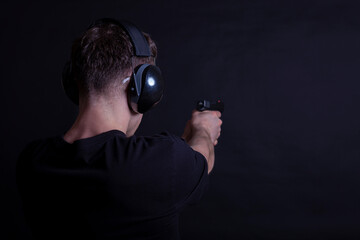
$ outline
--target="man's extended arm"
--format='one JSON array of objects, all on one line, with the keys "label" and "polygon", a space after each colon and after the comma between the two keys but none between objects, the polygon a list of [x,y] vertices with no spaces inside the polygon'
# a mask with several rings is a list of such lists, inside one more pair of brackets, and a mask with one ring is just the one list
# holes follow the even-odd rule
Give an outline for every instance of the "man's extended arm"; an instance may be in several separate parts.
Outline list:
[{"label": "man's extended arm", "polygon": [[221,117],[221,113],[217,111],[207,111],[201,112],[197,111],[193,111],[192,118],[188,121],[182,136],[192,149],[201,153],[206,159],[208,163],[208,173],[210,173],[214,165],[215,157],[214,150],[214,146],[218,143],[218,139],[220,135],[221,127],[222,122],[220,118]]}]

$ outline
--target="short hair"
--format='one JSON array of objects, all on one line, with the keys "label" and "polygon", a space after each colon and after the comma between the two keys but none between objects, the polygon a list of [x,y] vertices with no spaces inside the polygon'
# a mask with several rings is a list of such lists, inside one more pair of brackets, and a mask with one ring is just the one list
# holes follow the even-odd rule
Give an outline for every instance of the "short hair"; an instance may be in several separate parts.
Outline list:
[{"label": "short hair", "polygon": [[80,95],[97,94],[104,94],[121,79],[125,78],[127,73],[137,66],[144,63],[155,64],[155,59],[157,55],[157,48],[155,43],[147,33],[143,33],[149,45],[151,53],[151,57],[138,57],[134,55],[134,48],[128,35],[121,26],[113,23],[102,23],[94,26],[87,30],[78,38],[74,42],[72,46],[71,61],[71,65],[73,77],[79,87]]}]

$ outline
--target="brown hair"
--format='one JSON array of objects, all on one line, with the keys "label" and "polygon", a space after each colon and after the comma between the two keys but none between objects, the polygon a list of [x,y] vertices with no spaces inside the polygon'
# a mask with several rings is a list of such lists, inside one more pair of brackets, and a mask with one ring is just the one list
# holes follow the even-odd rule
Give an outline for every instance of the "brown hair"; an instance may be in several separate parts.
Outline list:
[{"label": "brown hair", "polygon": [[77,39],[73,42],[71,57],[73,77],[77,83],[81,95],[94,94],[101,94],[105,93],[118,81],[125,78],[130,71],[137,66],[144,63],[155,64],[155,59],[157,55],[157,48],[155,44],[148,34],[143,33],[149,44],[152,57],[140,57],[134,56],[133,46],[128,35],[119,25],[112,23],[102,23],[91,28],[86,31]]}]

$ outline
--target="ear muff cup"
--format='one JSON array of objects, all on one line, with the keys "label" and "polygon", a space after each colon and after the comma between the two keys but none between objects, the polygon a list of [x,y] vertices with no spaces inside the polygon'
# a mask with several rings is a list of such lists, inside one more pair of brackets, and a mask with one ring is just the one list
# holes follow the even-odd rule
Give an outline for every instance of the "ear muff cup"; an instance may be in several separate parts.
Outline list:
[{"label": "ear muff cup", "polygon": [[150,109],[158,103],[161,99],[163,95],[164,87],[164,82],[159,68],[153,65],[147,64],[142,64],[136,68],[133,75],[129,85],[128,92],[129,103],[132,110],[139,113],[144,113]]},{"label": "ear muff cup", "polygon": [[65,65],[63,69],[62,76],[62,85],[64,90],[66,94],[71,100],[74,104],[78,105],[79,103],[79,93],[77,85],[75,80],[72,75],[71,67],[71,63],[69,60]]}]

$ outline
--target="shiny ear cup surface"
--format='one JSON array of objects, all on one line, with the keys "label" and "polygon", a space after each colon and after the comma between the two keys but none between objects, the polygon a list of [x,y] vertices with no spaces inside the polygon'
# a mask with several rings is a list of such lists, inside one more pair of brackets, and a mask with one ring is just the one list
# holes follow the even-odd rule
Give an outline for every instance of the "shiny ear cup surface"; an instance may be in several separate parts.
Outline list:
[{"label": "shiny ear cup surface", "polygon": [[74,104],[78,105],[79,103],[79,98],[78,87],[77,87],[75,79],[74,80],[71,71],[71,64],[69,60],[65,65],[62,74],[62,85],[64,90],[66,94]]},{"label": "shiny ear cup surface", "polygon": [[131,107],[133,111],[140,113],[145,113],[158,103],[161,99],[163,94],[164,88],[164,82],[162,78],[161,72],[159,68],[153,65],[147,64],[143,64],[136,68],[132,81],[129,87],[129,102]]}]

